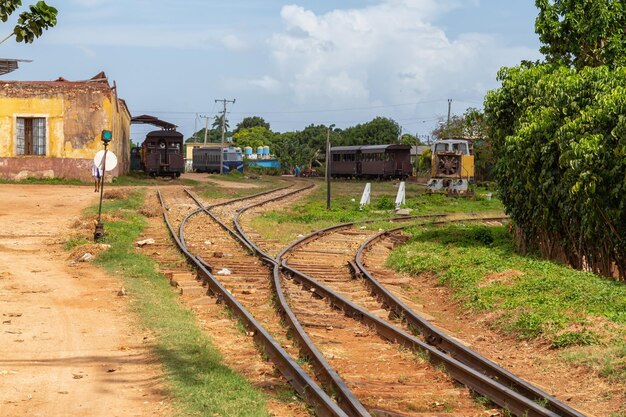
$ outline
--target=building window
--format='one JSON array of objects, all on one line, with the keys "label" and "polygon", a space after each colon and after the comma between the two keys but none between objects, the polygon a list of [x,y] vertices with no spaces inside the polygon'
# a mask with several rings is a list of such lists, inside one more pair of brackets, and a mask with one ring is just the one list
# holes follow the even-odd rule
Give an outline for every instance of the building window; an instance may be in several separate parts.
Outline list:
[{"label": "building window", "polygon": [[17,155],[46,155],[46,118],[27,118],[17,117]]}]

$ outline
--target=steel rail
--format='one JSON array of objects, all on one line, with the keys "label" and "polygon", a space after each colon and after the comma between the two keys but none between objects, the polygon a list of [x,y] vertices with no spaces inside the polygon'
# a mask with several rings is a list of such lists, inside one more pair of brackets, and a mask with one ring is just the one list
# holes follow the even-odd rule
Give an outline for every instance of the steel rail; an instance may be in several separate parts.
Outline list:
[{"label": "steel rail", "polygon": [[287,322],[291,334],[296,340],[300,349],[313,365],[315,373],[322,382],[330,387],[339,406],[351,416],[371,417],[371,415],[351,391],[337,372],[317,348],[304,329],[286,300],[280,279],[280,265],[275,259],[257,246],[246,234],[239,223],[239,217],[247,210],[288,196],[286,195],[278,198],[257,203],[239,210],[234,217],[233,221],[241,239],[245,241],[247,245],[253,247],[257,255],[265,262],[273,266],[273,279],[271,283],[277,299],[279,312],[283,320]]},{"label": "steel rail", "polygon": [[[359,269],[362,277],[372,292],[376,294],[391,311],[408,324],[410,328],[417,329],[424,337],[426,342],[444,351],[466,364],[519,393],[539,403],[545,404],[545,407],[563,416],[572,417],[585,417],[582,413],[575,410],[542,390],[510,372],[454,339],[434,326],[428,321],[415,312],[392,293],[366,269],[363,263],[363,253],[375,243],[407,227],[396,227],[382,232],[370,238],[359,247],[355,256],[355,262]],[[434,222],[432,224],[445,224],[462,220]],[[500,220],[505,218],[486,218],[479,221]]]},{"label": "steel rail", "polygon": [[188,219],[197,214],[203,212],[213,219],[217,223],[223,228],[236,240],[241,244],[248,250],[250,254],[254,254],[254,249],[245,242],[241,241],[236,231],[224,223],[215,215],[211,213],[210,208],[215,206],[204,206],[200,200],[192,193],[185,188],[185,191],[196,203],[200,208],[196,209],[183,219],[179,227],[179,238],[183,244],[187,245],[186,244],[184,236],[184,227]]},{"label": "steel rail", "polygon": [[[308,276],[282,263],[278,265],[288,248],[275,257],[273,286],[279,300],[281,312],[289,322],[291,327],[297,330],[296,336],[301,347],[306,347],[308,356],[313,356],[316,363],[324,364],[322,369],[315,368],[324,372],[326,376],[323,380],[334,387],[336,391],[342,392],[342,387],[346,384],[337,375],[338,381],[334,379],[336,372],[317,349],[299,322],[285,298],[280,281],[279,273],[281,269],[288,271],[292,276],[297,275],[306,282],[298,281],[307,288],[314,287],[317,295],[331,300],[332,305],[340,308],[349,315],[375,328],[379,335],[387,339],[398,342],[414,350],[427,351],[432,363],[444,365],[453,378],[480,393],[490,398],[499,399],[494,402],[520,415],[524,413],[528,416],[552,417],[556,415],[541,409],[536,403],[514,392],[457,361],[453,358],[437,351],[410,335],[370,314]],[[234,218],[234,222],[238,232],[247,240],[249,245],[255,248],[258,254],[269,261],[270,256],[258,247],[245,233],[239,223],[239,216],[248,209],[265,204],[261,202],[240,210]],[[328,227],[304,237],[293,244],[295,246],[311,238],[335,229],[352,226],[354,223]],[[339,405],[345,405],[344,401]]]},{"label": "steel rail", "polygon": [[[204,262],[189,252],[186,246],[178,237],[164,209],[163,216],[166,224],[173,238],[186,258],[196,266],[202,275],[203,284],[207,285],[208,291],[216,295],[219,301],[224,302],[240,319],[248,330],[253,332],[253,336],[256,343],[263,347],[265,352],[290,384],[305,400],[309,404],[314,407],[319,415],[325,417],[349,417],[293,359],[256,320],[216,278],[205,266]],[[163,209],[165,207],[164,201],[159,190],[156,190]]]},{"label": "steel rail", "polygon": [[[473,390],[487,397],[500,406],[519,416],[536,417],[554,417],[561,416],[491,378],[422,341],[391,324],[375,316],[366,310],[358,306],[306,274],[287,265],[283,257],[296,246],[306,241],[328,233],[333,230],[352,226],[355,223],[345,223],[340,225],[332,226],[310,234],[302,238],[285,248],[275,259],[281,263],[281,269],[289,274],[298,282],[306,288],[314,288],[317,295],[328,300],[333,307],[343,310],[345,314],[360,321],[376,330],[379,335],[389,340],[400,344],[414,351],[427,352],[431,362],[436,365],[443,365],[451,377]],[[467,221],[472,219],[460,219],[457,221]]]},{"label": "steel rail", "polygon": [[289,185],[257,193],[252,195],[240,197],[222,202],[204,206],[202,207],[211,208],[217,207],[227,205],[243,201],[265,195],[282,190],[292,187],[297,183],[293,181]]}]

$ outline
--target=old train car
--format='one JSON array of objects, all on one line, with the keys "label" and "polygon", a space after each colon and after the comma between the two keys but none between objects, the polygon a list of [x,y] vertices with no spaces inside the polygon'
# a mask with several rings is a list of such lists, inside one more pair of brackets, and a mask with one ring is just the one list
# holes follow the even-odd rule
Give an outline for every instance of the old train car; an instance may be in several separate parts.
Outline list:
[{"label": "old train car", "polygon": [[241,148],[232,146],[227,147],[194,147],[192,151],[192,169],[196,172],[220,173],[220,150],[223,155],[222,163],[223,169],[223,173],[229,173],[233,171],[243,172],[243,157]]},{"label": "old train car", "polygon": [[141,167],[149,176],[164,176],[179,177],[184,171],[185,161],[182,153],[183,145],[183,134],[174,130],[159,130],[148,133],[141,147]]},{"label": "old train car", "polygon": [[331,176],[336,177],[375,178],[406,178],[412,174],[412,167],[410,159],[410,152],[411,146],[407,145],[393,144],[386,144],[382,145],[343,146],[331,148]]},{"label": "old train car", "polygon": [[474,167],[474,157],[472,144],[470,140],[459,138],[447,139],[436,141],[432,148],[431,164],[432,164],[431,178],[427,184],[427,189],[431,191],[445,191],[453,193],[465,193],[469,190],[469,185],[474,183],[475,178]]},{"label": "old train car", "polygon": [[142,170],[141,163],[141,148],[139,147],[131,147],[130,151],[131,171],[140,171]]}]

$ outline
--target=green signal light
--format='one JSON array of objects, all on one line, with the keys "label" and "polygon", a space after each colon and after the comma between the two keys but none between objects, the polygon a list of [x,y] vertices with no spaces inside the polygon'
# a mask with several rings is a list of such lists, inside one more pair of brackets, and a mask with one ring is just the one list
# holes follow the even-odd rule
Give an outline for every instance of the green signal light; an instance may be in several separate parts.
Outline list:
[{"label": "green signal light", "polygon": [[103,130],[101,136],[101,140],[104,142],[110,142],[112,139],[112,131],[108,130]]}]

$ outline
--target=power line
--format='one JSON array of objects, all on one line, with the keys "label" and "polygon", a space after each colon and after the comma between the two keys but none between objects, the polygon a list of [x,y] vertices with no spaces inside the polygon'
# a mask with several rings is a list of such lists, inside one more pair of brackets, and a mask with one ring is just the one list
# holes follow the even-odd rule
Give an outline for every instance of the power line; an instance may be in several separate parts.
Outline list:
[{"label": "power line", "polygon": [[[391,108],[424,104],[428,104],[446,101],[446,99],[434,99],[432,100],[428,100],[415,102],[394,104],[373,106],[353,107],[349,108],[327,109],[306,110],[292,111],[257,111],[235,112],[230,112],[230,113],[239,115],[246,114],[298,114],[315,113],[338,112],[346,111],[365,110],[387,108]],[[197,112],[191,111],[184,112],[178,111],[150,110],[137,110],[136,113],[151,113],[160,114],[164,113],[173,114],[188,114],[192,115]],[[463,101],[461,102],[474,103],[476,102]],[[221,102],[224,100],[216,100],[216,102]]]}]

